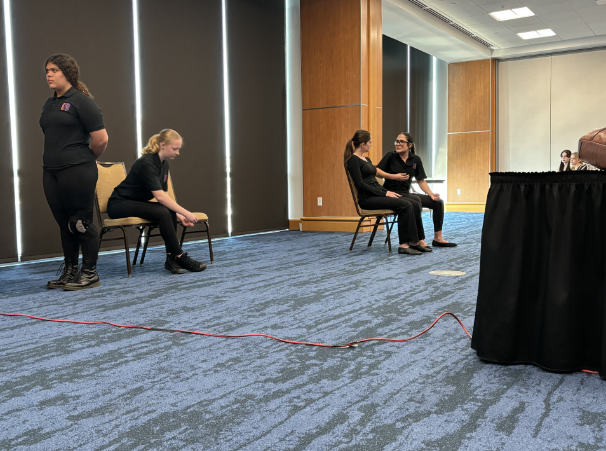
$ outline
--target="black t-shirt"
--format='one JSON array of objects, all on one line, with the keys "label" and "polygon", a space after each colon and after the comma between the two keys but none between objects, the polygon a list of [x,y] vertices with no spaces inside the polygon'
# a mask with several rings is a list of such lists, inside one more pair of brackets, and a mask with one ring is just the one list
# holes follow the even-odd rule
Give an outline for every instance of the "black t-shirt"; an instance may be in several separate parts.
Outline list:
[{"label": "black t-shirt", "polygon": [[152,191],[168,191],[168,181],[169,165],[167,160],[161,162],[157,153],[155,154],[145,154],[135,161],[125,180],[116,187],[109,199],[122,199],[146,202],[153,198]]},{"label": "black t-shirt", "polygon": [[377,182],[376,175],[376,168],[368,157],[366,161],[353,154],[346,164],[351,177],[358,191],[358,195],[359,199],[363,199],[374,196],[385,197],[387,191]]},{"label": "black t-shirt", "polygon": [[89,145],[90,133],[105,128],[101,110],[91,98],[72,87],[62,97],[50,97],[44,105],[39,123],[45,135],[43,161],[43,168],[48,169],[59,169],[85,163],[95,159]]},{"label": "black t-shirt", "polygon": [[377,167],[386,172],[392,174],[406,173],[410,176],[408,180],[404,181],[399,181],[386,179],[384,185],[387,190],[395,192],[409,192],[413,177],[418,181],[426,179],[427,177],[420,157],[416,155],[410,154],[409,155],[406,162],[404,162],[396,151],[392,151],[385,155]]}]

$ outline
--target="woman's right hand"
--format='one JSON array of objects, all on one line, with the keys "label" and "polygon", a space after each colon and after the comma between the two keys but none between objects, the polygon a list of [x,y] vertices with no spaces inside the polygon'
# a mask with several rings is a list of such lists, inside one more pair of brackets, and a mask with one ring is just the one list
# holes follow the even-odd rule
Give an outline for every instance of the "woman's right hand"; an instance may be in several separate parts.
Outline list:
[{"label": "woman's right hand", "polygon": [[386,196],[389,197],[397,198],[401,197],[401,195],[397,193],[389,191],[387,191]]},{"label": "woman's right hand", "polygon": [[190,222],[194,224],[197,223],[198,219],[196,215],[188,211],[187,210],[187,214],[184,214],[184,217]]},{"label": "woman's right hand", "polygon": [[405,173],[400,173],[398,174],[393,174],[392,176],[392,180],[399,181],[405,181],[409,179],[409,174]]}]

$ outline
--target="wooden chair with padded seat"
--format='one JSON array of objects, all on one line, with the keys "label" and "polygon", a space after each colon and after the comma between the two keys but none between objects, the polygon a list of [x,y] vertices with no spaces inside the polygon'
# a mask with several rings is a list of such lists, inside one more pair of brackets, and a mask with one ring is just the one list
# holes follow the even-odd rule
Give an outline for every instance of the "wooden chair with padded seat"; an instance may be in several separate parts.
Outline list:
[{"label": "wooden chair with padded seat", "polygon": [[[187,227],[182,224],[179,218],[177,220],[182,227],[182,231],[179,243],[182,247],[186,233],[187,234],[194,233],[206,232],[208,241],[209,251],[211,263],[214,263],[214,258],[208,216],[204,213],[198,212],[194,212],[198,219],[198,223],[194,225],[201,224],[199,225],[205,224],[205,230],[197,230],[187,231]],[[168,189],[167,193],[173,201],[177,202],[171,175],[169,173],[167,185],[168,185]],[[153,235],[151,234],[153,230],[158,225],[151,225],[148,227],[147,238],[152,237],[159,236],[159,234]],[[149,240],[146,240],[141,258],[141,265],[143,264]],[[133,264],[136,264],[136,254],[135,256],[135,260]]]},{"label": "wooden chair with padded seat", "polygon": [[365,210],[360,207],[358,201],[358,191],[348,170],[345,169],[346,174],[352,195],[355,207],[357,212],[360,217],[357,227],[352,240],[351,245],[349,250],[352,251],[358,233],[362,223],[366,218],[375,217],[375,223],[368,243],[368,247],[371,247],[374,238],[379,225],[384,225],[387,232],[387,237],[386,241],[388,244],[389,253],[392,252],[390,235],[391,231],[389,225],[390,223],[388,219],[390,216],[394,216],[394,222],[395,218],[396,212],[388,209],[376,210]]},{"label": "wooden chair with padded seat", "polygon": [[[136,217],[132,217],[116,219],[112,219],[106,218],[108,201],[115,187],[119,185],[126,177],[126,169],[123,162],[98,162],[97,164],[99,175],[96,187],[96,195],[95,200],[98,219],[101,227],[99,247],[103,241],[123,240],[125,249],[128,274],[129,278],[132,274],[128,239],[126,231],[126,227],[133,227],[139,230],[139,234],[135,256],[133,264],[136,262],[136,257],[142,241],[145,227],[153,226],[156,222]],[[106,233],[120,229],[122,233],[122,237],[114,238],[103,238]]]}]

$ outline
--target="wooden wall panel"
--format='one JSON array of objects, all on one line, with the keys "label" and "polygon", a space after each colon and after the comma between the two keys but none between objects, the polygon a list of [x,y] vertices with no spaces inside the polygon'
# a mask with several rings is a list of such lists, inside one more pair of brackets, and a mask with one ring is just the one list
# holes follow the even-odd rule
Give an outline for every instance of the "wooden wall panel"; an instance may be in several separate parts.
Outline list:
[{"label": "wooden wall panel", "polygon": [[367,67],[368,79],[368,90],[369,122],[368,129],[371,133],[373,138],[373,146],[370,153],[372,161],[377,164],[382,157],[382,46],[382,5],[381,0],[368,0],[368,43],[369,63]]},{"label": "wooden wall panel", "polygon": [[481,60],[461,63],[454,63],[449,65],[449,77],[448,90],[449,94],[448,113],[448,133],[491,130],[491,60]]},{"label": "wooden wall panel", "polygon": [[[477,133],[468,133],[452,134],[448,136],[448,202],[485,202],[489,186],[490,151],[492,136],[492,132],[479,132]],[[457,189],[461,189],[461,194],[457,196]]]},{"label": "wooden wall panel", "polygon": [[360,69],[361,37],[361,10],[359,2],[352,0],[301,0],[301,52],[302,74],[302,97],[303,109],[320,108],[348,105],[361,104],[361,74]]},{"label": "wooden wall panel", "polygon": [[490,126],[491,133],[490,150],[490,172],[496,171],[496,101],[496,68],[497,60],[491,60],[491,69],[490,73],[491,77],[490,96],[490,119],[491,117]]},{"label": "wooden wall panel", "polygon": [[[303,137],[304,209],[304,216],[357,216],[353,203],[348,183],[345,174],[343,156],[346,143],[360,126],[361,111],[359,106],[303,111]],[[322,207],[317,206],[317,197],[322,197]]]}]

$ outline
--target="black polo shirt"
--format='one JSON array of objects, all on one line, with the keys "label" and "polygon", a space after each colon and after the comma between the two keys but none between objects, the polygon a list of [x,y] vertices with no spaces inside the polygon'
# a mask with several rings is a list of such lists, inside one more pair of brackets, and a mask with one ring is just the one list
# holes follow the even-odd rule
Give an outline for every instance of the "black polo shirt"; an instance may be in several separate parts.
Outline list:
[{"label": "black polo shirt", "polygon": [[48,169],[59,169],[85,163],[95,159],[89,145],[90,133],[105,128],[101,110],[91,98],[72,87],[63,96],[57,97],[56,95],[48,99],[44,105],[39,123],[45,135],[43,161],[43,168]]},{"label": "black polo shirt", "polygon": [[153,199],[152,191],[157,191],[159,190],[168,191],[168,180],[169,166],[168,161],[161,162],[158,154],[145,154],[136,160],[126,178],[122,183],[115,188],[110,198],[140,201],[144,202]]},{"label": "black polo shirt", "polygon": [[409,153],[409,157],[405,163],[396,151],[392,151],[385,155],[377,167],[386,172],[392,174],[406,173],[410,176],[408,180],[404,181],[399,181],[386,179],[383,187],[390,191],[399,192],[410,192],[410,189],[413,177],[418,181],[426,179],[427,177],[420,157]]}]

